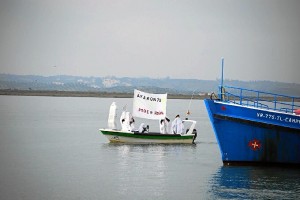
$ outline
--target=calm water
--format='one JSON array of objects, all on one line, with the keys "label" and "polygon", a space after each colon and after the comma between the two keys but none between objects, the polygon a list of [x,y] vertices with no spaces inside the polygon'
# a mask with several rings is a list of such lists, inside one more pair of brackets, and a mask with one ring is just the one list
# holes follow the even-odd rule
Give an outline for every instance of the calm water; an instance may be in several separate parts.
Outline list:
[{"label": "calm water", "polygon": [[[105,127],[109,108],[112,101],[116,101],[120,108],[127,104],[127,109],[131,111],[131,99],[72,98],[68,97],[26,97],[0,96],[0,199],[26,199],[30,200],[43,199],[122,199],[126,200],[139,199],[300,199],[300,170],[283,168],[233,167],[223,167],[218,148],[203,102],[198,100],[192,101],[190,106],[191,114],[190,118],[198,121],[197,127],[198,135],[195,145],[121,145],[109,144],[105,137],[98,133],[98,129]],[[190,100],[168,100],[167,114],[172,118],[177,114],[183,116],[189,106]],[[158,128],[158,122],[150,123],[150,129]]]}]

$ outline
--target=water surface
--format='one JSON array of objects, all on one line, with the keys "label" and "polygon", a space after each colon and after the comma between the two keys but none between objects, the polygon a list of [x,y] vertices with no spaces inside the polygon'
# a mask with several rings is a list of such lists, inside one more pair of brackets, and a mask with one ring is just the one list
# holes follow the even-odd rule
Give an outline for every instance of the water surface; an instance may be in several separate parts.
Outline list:
[{"label": "water surface", "polygon": [[[191,114],[190,118],[198,121],[197,125],[198,137],[195,145],[131,145],[109,144],[106,138],[99,133],[98,129],[106,127],[109,107],[112,101],[116,101],[121,111],[123,106],[127,104],[127,110],[131,109],[131,99],[52,97],[34,97],[0,96],[0,191],[1,199],[58,199],[62,200],[73,199],[185,199],[295,199],[300,197],[300,170],[283,168],[257,167],[223,167],[219,151],[203,102],[198,100],[192,100],[190,108]],[[178,114],[184,117],[189,105],[190,100],[168,100],[167,114],[171,118]],[[150,128],[158,129],[158,121],[150,123]],[[143,121],[137,119],[137,125]]]}]

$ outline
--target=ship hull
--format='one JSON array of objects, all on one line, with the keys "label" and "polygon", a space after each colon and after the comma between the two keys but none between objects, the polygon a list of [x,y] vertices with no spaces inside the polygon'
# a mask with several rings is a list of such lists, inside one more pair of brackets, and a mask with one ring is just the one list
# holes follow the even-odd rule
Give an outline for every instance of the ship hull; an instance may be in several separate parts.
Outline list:
[{"label": "ship hull", "polygon": [[222,160],[225,165],[287,165],[300,166],[300,116],[250,107],[238,105],[236,104],[206,99],[208,100],[204,100],[213,129],[220,149]]}]

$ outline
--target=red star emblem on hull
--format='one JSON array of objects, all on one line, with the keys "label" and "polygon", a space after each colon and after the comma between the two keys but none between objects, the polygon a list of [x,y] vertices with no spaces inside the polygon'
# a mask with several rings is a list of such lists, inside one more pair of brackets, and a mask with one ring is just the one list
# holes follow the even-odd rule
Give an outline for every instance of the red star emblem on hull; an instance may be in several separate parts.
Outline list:
[{"label": "red star emblem on hull", "polygon": [[255,151],[260,149],[261,147],[261,142],[259,140],[255,139],[254,139],[250,141],[249,141],[248,145],[250,148],[251,149]]}]

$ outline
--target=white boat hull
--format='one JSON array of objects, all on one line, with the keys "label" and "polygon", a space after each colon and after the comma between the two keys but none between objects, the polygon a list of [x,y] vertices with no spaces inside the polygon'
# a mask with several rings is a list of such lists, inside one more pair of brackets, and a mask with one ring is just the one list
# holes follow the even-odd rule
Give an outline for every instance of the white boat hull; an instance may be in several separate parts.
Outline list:
[{"label": "white boat hull", "polygon": [[145,139],[135,138],[131,138],[120,136],[106,135],[107,139],[112,143],[127,143],[144,144],[150,144],[148,143],[155,144],[153,143],[162,144],[162,143],[169,144],[179,144],[177,143],[191,144],[193,141],[193,139],[178,140],[174,139],[175,140],[170,139],[166,140],[154,139]]},{"label": "white boat hull", "polygon": [[181,135],[167,134],[149,133],[140,134],[142,133],[126,132],[118,131],[114,130],[100,129],[100,130],[104,136],[105,135],[110,142],[113,143],[123,143],[144,144],[191,144],[193,143],[195,138],[196,138],[194,134],[187,134]]}]

